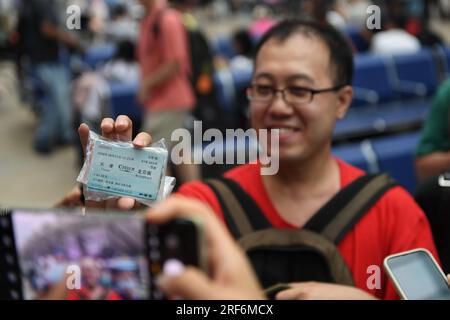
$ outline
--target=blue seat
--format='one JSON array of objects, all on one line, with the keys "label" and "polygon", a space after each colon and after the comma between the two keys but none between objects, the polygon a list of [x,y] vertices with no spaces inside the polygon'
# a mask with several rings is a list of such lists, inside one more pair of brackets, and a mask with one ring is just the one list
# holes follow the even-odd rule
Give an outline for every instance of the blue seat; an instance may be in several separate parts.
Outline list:
[{"label": "blue seat", "polygon": [[359,52],[366,52],[369,48],[369,43],[364,38],[361,33],[361,30],[355,27],[349,27],[344,30],[345,35],[350,39],[354,46],[358,53]]},{"label": "blue seat", "polygon": [[333,147],[333,154],[347,162],[368,172],[385,172],[397,180],[398,183],[412,193],[416,187],[417,181],[414,168],[414,156],[417,144],[420,137],[420,131],[413,132],[378,138],[356,143],[350,143]]},{"label": "blue seat", "polygon": [[420,127],[425,120],[427,116],[429,110],[430,100],[425,100],[418,99],[414,100],[409,100],[391,104],[391,105],[380,108],[378,112],[378,116],[383,120],[387,131],[400,131],[406,127]]},{"label": "blue seat", "polygon": [[349,110],[345,118],[337,122],[334,132],[334,141],[343,141],[351,139],[362,139],[369,136],[383,132],[385,128],[384,123],[376,108],[358,108],[360,109]]},{"label": "blue seat", "polygon": [[117,48],[114,44],[106,44],[108,45],[95,46],[88,49],[87,50],[84,55],[83,60],[90,68],[95,69],[102,64],[111,59],[112,59],[116,52]]},{"label": "blue seat", "polygon": [[229,37],[223,36],[219,36],[221,37],[218,37],[213,40],[213,44],[212,46],[214,49],[215,54],[222,56],[228,59],[228,60],[234,57],[236,54],[235,50],[233,46],[232,39]]},{"label": "blue seat", "polygon": [[139,121],[142,117],[142,107],[138,104],[136,96],[138,91],[139,86],[138,83],[116,83],[112,82],[110,85],[110,92],[111,90],[110,101],[111,117],[115,118],[119,115],[126,115],[133,119],[138,119]]},{"label": "blue seat", "polygon": [[392,133],[419,128],[425,120],[428,113],[430,101],[418,100],[413,100],[390,103],[370,108],[359,108],[349,111],[345,118],[337,122],[334,132],[334,140],[337,142],[352,139],[361,139],[379,134]]},{"label": "blue seat", "polygon": [[[345,118],[337,123],[334,135],[335,141],[365,138],[383,133],[393,133],[420,127],[428,113],[429,99],[424,96],[437,86],[437,74],[436,69],[431,68],[430,64],[435,67],[431,54],[429,50],[423,50],[416,54],[401,55],[392,57],[385,57],[363,54],[355,57],[355,74],[353,83],[355,96],[353,103]],[[424,77],[423,83],[419,83],[420,77],[414,73],[406,80],[407,72],[396,72],[400,71],[413,61],[419,61],[421,73],[428,73]],[[366,102],[365,107],[361,107],[362,101]],[[428,64],[427,71],[421,69]],[[403,75],[404,79],[399,79],[397,76]],[[424,84],[428,81],[429,88]],[[408,67],[414,69],[413,64]]]},{"label": "blue seat", "polygon": [[333,147],[333,154],[339,158],[365,171],[369,171],[369,167],[366,159],[361,149],[361,143],[350,143]]},{"label": "blue seat", "polygon": [[394,89],[395,86],[393,78],[386,60],[382,57],[370,54],[361,54],[354,57],[354,75],[353,79],[354,95],[353,107],[370,104],[377,104],[392,101],[397,98],[396,92]]},{"label": "blue seat", "polygon": [[411,83],[411,89],[416,85],[416,90],[423,90],[419,88],[422,86],[426,90],[425,95],[430,96],[434,94],[439,84],[439,76],[437,67],[430,49],[423,49],[416,53],[396,55],[392,57],[395,68],[397,78],[405,84]]},{"label": "blue seat", "polygon": [[417,182],[414,166],[414,156],[416,148],[420,138],[420,132],[415,132],[411,133],[408,133],[374,139],[372,141],[373,149],[377,155],[380,171],[389,173],[394,178],[404,187],[410,192],[414,192]]}]

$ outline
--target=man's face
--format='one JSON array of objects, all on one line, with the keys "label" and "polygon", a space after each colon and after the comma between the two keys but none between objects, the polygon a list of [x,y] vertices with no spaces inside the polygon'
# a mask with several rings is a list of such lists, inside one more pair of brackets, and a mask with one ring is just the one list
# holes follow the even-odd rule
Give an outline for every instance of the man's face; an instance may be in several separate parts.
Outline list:
[{"label": "man's face", "polygon": [[[251,121],[254,129],[280,129],[279,150],[280,161],[303,161],[330,145],[336,119],[343,117],[351,99],[351,87],[347,86],[343,89],[314,95],[312,101],[294,105],[287,104],[279,92],[270,103],[251,102]],[[330,66],[330,55],[329,50],[321,40],[314,37],[301,34],[295,34],[283,42],[276,39],[269,40],[260,50],[256,59],[253,84],[270,86],[276,89],[283,89],[287,87],[302,87],[316,89],[322,89],[334,87],[333,72]]]},{"label": "man's face", "polygon": [[97,285],[100,278],[100,271],[94,260],[87,259],[83,261],[82,262],[81,267],[83,279],[83,285],[84,285],[91,288],[96,286]]}]

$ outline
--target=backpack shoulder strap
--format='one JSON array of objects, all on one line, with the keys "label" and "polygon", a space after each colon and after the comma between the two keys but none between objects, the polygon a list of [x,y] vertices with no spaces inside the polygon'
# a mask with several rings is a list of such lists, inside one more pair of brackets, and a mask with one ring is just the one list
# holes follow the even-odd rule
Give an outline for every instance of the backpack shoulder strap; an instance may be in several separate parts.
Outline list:
[{"label": "backpack shoulder strap", "polygon": [[204,182],[213,190],[223,210],[225,220],[231,232],[236,239],[239,239],[240,237],[253,231],[271,227],[271,225],[260,208],[248,194],[241,188],[239,184],[232,180],[224,177],[214,179],[209,179]]},{"label": "backpack shoulder strap", "polygon": [[398,184],[391,177],[386,174],[368,174],[357,179],[340,191],[318,211],[314,217],[303,227],[307,229],[321,234],[336,244],[338,244],[343,238],[369,210],[386,192]]},{"label": "backpack shoulder strap", "polygon": [[156,12],[156,13],[153,25],[152,26],[152,32],[154,37],[157,38],[159,37],[161,29],[161,21],[164,14],[167,9],[168,11],[168,8],[163,8]]}]

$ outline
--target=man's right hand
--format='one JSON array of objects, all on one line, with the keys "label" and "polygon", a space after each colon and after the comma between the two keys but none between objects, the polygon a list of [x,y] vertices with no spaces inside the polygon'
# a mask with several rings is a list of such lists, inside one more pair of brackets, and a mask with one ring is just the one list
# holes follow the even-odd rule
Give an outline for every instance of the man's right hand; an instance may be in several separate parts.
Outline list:
[{"label": "man's right hand", "polygon": [[[121,114],[116,120],[109,118],[103,119],[101,125],[102,136],[105,138],[123,141],[131,141],[132,137],[132,122],[130,118]],[[98,208],[102,209],[111,208],[122,210],[130,210],[137,207],[139,204],[134,199],[123,197],[118,199],[113,199],[102,201],[86,201],[86,208]],[[141,132],[135,138],[132,142],[135,148],[142,148],[150,146],[152,139],[149,134]],[[89,137],[89,126],[83,123],[79,127],[78,131],[85,158],[86,156],[86,149]]]},{"label": "man's right hand", "polygon": [[195,267],[187,266],[173,274],[164,274],[158,278],[158,286],[170,297],[180,297],[184,299],[211,299],[215,300],[232,299],[258,300],[265,298],[256,276],[246,255],[217,218],[211,208],[200,201],[186,198],[175,194],[147,211],[147,218],[150,223],[163,224],[175,218],[199,218],[203,223],[207,248],[207,260],[209,264],[209,275]]}]

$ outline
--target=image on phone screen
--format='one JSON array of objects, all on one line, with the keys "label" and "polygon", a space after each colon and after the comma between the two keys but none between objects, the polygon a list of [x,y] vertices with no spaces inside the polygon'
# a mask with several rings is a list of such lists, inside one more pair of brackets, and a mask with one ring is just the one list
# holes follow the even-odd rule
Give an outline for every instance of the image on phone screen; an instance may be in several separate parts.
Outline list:
[{"label": "image on phone screen", "polygon": [[[85,215],[51,212],[34,212],[17,210],[12,213],[14,235],[22,278],[23,295],[25,299],[38,299],[48,293],[51,288],[61,281],[66,280],[66,276],[71,276],[68,284],[69,288],[66,299],[73,300],[83,300],[100,299],[105,300],[148,299],[147,261],[145,257],[143,220],[139,217],[115,215],[111,217],[98,215]],[[77,283],[77,276],[81,281]]]}]

